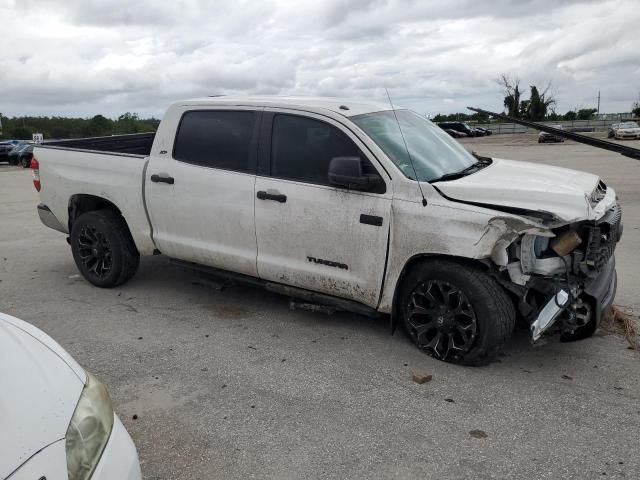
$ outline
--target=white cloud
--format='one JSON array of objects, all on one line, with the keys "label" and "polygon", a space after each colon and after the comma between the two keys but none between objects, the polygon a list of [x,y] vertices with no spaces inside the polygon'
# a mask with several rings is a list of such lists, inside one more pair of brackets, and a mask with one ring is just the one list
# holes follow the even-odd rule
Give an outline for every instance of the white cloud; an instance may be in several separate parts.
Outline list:
[{"label": "white cloud", "polygon": [[0,21],[4,30],[0,50],[0,110],[4,115],[47,114],[90,116],[99,113],[115,116],[126,111],[159,116],[169,102],[182,98],[223,93],[333,95],[383,99],[386,86],[396,103],[429,113],[461,111],[469,104],[501,110],[501,92],[494,80],[503,71],[519,76],[524,84],[553,82],[560,111],[594,104],[598,88],[602,91],[602,111],[625,111],[640,92],[640,56],[635,32],[640,21],[640,12],[635,1],[613,0],[602,2],[539,2],[458,0],[438,1],[363,0],[234,2],[195,0],[164,2],[117,0],[0,0]]}]

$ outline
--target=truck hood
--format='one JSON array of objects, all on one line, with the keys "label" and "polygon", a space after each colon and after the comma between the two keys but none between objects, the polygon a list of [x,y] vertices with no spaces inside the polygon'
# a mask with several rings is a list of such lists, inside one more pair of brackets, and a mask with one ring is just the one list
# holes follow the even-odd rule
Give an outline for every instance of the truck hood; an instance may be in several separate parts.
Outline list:
[{"label": "truck hood", "polygon": [[495,206],[541,212],[552,214],[556,219],[568,222],[590,218],[595,215],[590,203],[590,198],[599,182],[599,176],[564,168],[519,161],[500,159],[494,159],[491,165],[477,172],[459,179],[434,183],[435,187],[449,199],[471,203],[485,205],[489,208]]},{"label": "truck hood", "polygon": [[66,431],[84,386],[86,374],[64,349],[40,330],[18,319],[0,313],[0,431],[0,478],[6,478],[31,457],[47,446],[65,437]]}]

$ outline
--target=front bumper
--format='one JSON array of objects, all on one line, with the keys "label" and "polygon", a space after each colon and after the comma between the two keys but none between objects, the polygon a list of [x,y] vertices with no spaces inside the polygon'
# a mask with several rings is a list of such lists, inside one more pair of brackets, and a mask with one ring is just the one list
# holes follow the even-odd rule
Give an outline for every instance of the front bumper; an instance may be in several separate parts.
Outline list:
[{"label": "front bumper", "polygon": [[42,223],[46,226],[55,230],[59,231],[63,233],[68,233],[67,229],[64,226],[47,206],[41,203],[37,207],[39,217]]},{"label": "front bumper", "polygon": [[[592,308],[594,324],[591,324],[594,332],[599,325],[605,310],[613,304],[617,288],[617,273],[615,267],[615,258],[613,255],[602,269],[599,275],[586,283],[581,295],[582,299],[588,301]],[[566,291],[562,290],[554,295],[541,310],[537,317],[532,323],[530,328],[533,342],[537,341],[541,338],[542,334],[555,324],[568,304],[569,297]]]},{"label": "front bumper", "polygon": [[114,413],[114,422],[111,435],[93,474],[90,480],[141,480],[141,472],[136,448],[131,438],[118,417]]}]

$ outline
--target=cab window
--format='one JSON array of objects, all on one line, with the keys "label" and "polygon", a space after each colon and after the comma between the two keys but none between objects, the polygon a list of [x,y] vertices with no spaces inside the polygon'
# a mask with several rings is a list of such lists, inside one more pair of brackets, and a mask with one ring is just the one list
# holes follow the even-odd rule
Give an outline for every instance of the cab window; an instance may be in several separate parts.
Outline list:
[{"label": "cab window", "polygon": [[254,130],[256,113],[251,111],[205,111],[190,111],[185,113],[182,118],[176,136],[173,156],[177,161],[208,167],[244,172],[250,172],[256,170],[252,166],[251,149]]}]

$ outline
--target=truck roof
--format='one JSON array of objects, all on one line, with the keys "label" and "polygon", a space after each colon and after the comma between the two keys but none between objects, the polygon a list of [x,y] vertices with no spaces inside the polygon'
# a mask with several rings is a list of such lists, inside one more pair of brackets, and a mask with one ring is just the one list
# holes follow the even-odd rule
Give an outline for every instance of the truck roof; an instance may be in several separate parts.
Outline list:
[{"label": "truck roof", "polygon": [[219,106],[245,106],[293,108],[308,111],[330,111],[347,117],[381,111],[392,110],[389,104],[378,103],[352,99],[327,97],[306,97],[276,96],[215,96],[198,98],[177,102],[178,105]]}]

